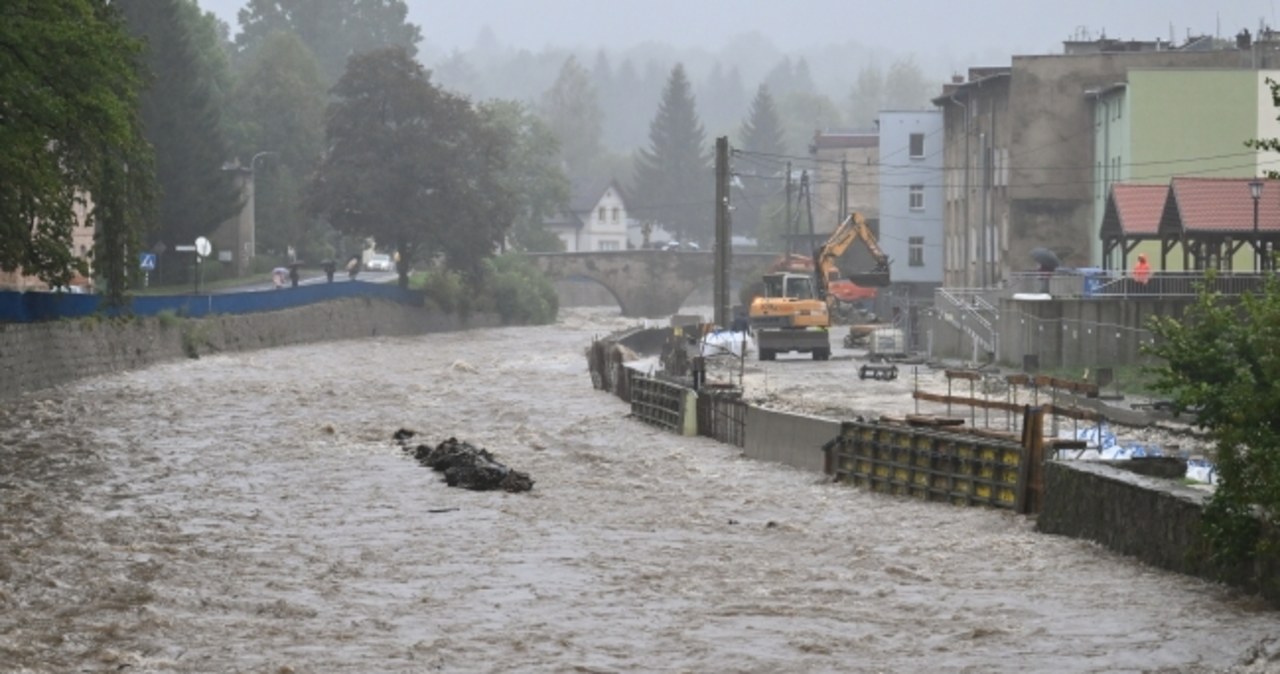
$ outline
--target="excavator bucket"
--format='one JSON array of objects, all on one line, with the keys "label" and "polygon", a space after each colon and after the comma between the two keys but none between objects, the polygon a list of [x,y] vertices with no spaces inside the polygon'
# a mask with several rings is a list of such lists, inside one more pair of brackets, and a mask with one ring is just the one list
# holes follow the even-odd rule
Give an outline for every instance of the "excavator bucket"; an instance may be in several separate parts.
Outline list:
[{"label": "excavator bucket", "polygon": [[891,283],[889,271],[871,271],[869,272],[854,272],[846,274],[846,278],[853,283],[859,286],[868,287],[888,287]]}]

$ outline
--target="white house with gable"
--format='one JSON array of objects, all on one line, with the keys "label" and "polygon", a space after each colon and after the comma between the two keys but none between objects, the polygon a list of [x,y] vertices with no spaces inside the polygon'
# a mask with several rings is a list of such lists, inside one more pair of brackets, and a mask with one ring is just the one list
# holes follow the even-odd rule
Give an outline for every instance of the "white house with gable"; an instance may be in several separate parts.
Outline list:
[{"label": "white house with gable", "polygon": [[544,222],[544,229],[558,236],[564,243],[566,252],[618,251],[627,249],[627,214],[624,194],[614,179],[597,181],[596,183],[573,184],[568,211]]}]

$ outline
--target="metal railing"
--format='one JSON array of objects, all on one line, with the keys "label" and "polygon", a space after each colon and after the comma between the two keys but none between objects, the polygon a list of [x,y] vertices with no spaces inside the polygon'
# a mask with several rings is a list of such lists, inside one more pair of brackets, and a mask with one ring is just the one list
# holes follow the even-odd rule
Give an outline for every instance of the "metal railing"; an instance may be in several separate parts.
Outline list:
[{"label": "metal railing", "polygon": [[1254,272],[1215,271],[1212,279],[1207,278],[1204,271],[1153,272],[1147,282],[1141,283],[1125,270],[1081,269],[1051,272],[1025,272],[1010,274],[1002,291],[1009,294],[1046,294],[1059,298],[1090,298],[1143,296],[1190,297],[1197,295],[1203,286],[1226,295],[1239,295],[1245,292],[1259,292],[1270,274]]},{"label": "metal railing", "polygon": [[998,356],[999,333],[995,325],[998,320],[998,309],[985,298],[985,291],[980,289],[938,288],[935,295],[937,299],[935,303],[943,320],[965,333],[983,350]]}]

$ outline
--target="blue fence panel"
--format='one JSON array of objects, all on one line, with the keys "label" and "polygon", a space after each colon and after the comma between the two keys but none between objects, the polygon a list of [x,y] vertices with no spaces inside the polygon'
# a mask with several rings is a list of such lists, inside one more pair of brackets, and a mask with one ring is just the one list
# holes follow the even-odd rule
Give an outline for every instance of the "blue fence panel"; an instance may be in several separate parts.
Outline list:
[{"label": "blue fence panel", "polygon": [[403,289],[395,284],[355,282],[311,284],[287,288],[250,292],[191,295],[145,296],[135,297],[127,309],[107,309],[101,305],[102,296],[59,293],[0,291],[0,322],[31,322],[84,317],[100,312],[110,315],[129,314],[150,317],[169,310],[179,316],[202,317],[214,314],[241,314],[272,311],[300,307],[336,299],[351,298],[372,298],[418,307],[425,305],[423,293]]}]

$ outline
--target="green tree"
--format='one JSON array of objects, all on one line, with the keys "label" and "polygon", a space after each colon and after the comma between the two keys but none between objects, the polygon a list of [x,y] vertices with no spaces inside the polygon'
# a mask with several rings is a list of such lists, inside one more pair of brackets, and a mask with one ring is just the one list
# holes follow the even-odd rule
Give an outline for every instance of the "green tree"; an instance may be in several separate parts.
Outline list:
[{"label": "green tree", "polygon": [[779,100],[779,113],[784,122],[786,143],[789,148],[807,148],[812,144],[815,132],[842,126],[843,118],[837,105],[827,96],[820,94],[793,93]]},{"label": "green tree", "polygon": [[127,34],[115,6],[100,0],[29,0],[0,4],[0,148],[0,266],[1,270],[31,273],[51,285],[65,285],[76,273],[88,275],[88,265],[71,251],[71,233],[78,224],[76,209],[84,209],[98,229],[94,255],[112,301],[119,304],[127,288],[130,265],[122,261],[135,258],[137,233],[145,226],[151,173],[150,153],[140,136],[137,113],[141,85],[139,56],[142,46]]},{"label": "green tree", "polygon": [[737,126],[748,103],[748,95],[743,85],[741,76],[737,68],[729,68],[727,73],[717,61],[698,93],[698,100],[702,101],[703,119],[708,129],[717,131],[716,136],[722,135]]},{"label": "green tree", "polygon": [[590,173],[590,169],[601,153],[601,139],[602,115],[596,92],[586,72],[572,55],[564,63],[555,82],[543,96],[540,108],[541,115],[559,141],[566,172],[572,179],[579,180],[586,178]]},{"label": "green tree", "polygon": [[749,152],[780,155],[787,154],[783,127],[776,105],[767,85],[761,83],[739,133],[741,148]]},{"label": "green tree", "polygon": [[1164,365],[1155,369],[1155,389],[1170,394],[1176,411],[1195,410],[1195,425],[1207,430],[1214,442],[1218,485],[1205,512],[1206,532],[1217,560],[1230,564],[1249,560],[1261,551],[1259,516],[1273,527],[1280,524],[1280,418],[1274,413],[1280,404],[1280,283],[1271,277],[1261,294],[1244,294],[1238,304],[1226,302],[1220,293],[1202,289],[1197,301],[1181,319],[1162,316],[1152,319],[1151,328],[1156,340],[1146,351],[1164,359]]},{"label": "green tree", "polygon": [[885,100],[885,81],[881,70],[874,62],[860,69],[854,86],[849,95],[849,122],[863,128],[871,127],[877,118]]},{"label": "green tree", "polygon": [[636,202],[634,208],[640,216],[664,225],[680,238],[706,242],[711,239],[714,210],[714,179],[704,130],[696,112],[695,103],[683,66],[678,63],[671,71],[657,114],[650,124],[649,136],[650,148],[638,151],[635,162]]},{"label": "green tree", "polygon": [[758,153],[765,156],[748,156],[735,161],[734,171],[739,177],[737,194],[731,193],[736,205],[732,224],[735,232],[760,235],[762,224],[767,221],[769,200],[777,194],[782,183],[775,179],[785,177],[785,160],[778,156],[786,154],[784,131],[776,106],[767,86],[761,83],[739,133],[741,149],[749,153]]},{"label": "green tree", "polygon": [[563,251],[563,243],[559,237],[543,228],[543,223],[551,216],[567,207],[570,197],[568,180],[559,166],[559,141],[545,122],[517,101],[494,101],[484,104],[495,123],[507,128],[515,140],[509,150],[509,163],[499,180],[509,187],[518,203],[518,207],[511,234],[511,242],[518,251]]},{"label": "green tree", "polygon": [[490,257],[506,235],[518,207],[511,188],[501,182],[514,136],[490,111],[474,109],[468,101],[434,86],[421,66],[402,48],[396,47],[356,55],[332,92],[337,99],[329,105],[326,135],[329,149],[308,189],[307,207],[313,215],[326,218],[339,232],[374,238],[379,246],[392,247],[400,254],[400,284],[406,287],[409,262],[444,255],[447,266],[479,279],[485,258]]},{"label": "green tree", "polygon": [[292,245],[307,260],[333,255],[331,250],[309,250],[311,243],[307,237],[312,221],[303,207],[303,185],[318,163],[323,148],[326,93],[318,65],[309,49],[292,33],[279,32],[270,36],[246,63],[232,95],[232,112],[240,121],[235,153],[255,172],[256,243],[263,252],[280,254]]},{"label": "green tree", "polygon": [[238,14],[241,31],[235,40],[242,52],[248,55],[261,46],[273,32],[283,31],[295,33],[317,57],[327,82],[335,82],[345,72],[349,56],[393,46],[404,48],[412,58],[421,39],[420,27],[406,21],[407,7],[403,0],[250,0]]},{"label": "green tree", "polygon": [[884,107],[894,109],[920,109],[928,107],[930,94],[938,88],[926,80],[921,69],[911,56],[894,62],[890,67],[884,82]]},{"label": "green tree", "polygon": [[[212,233],[221,223],[239,212],[242,202],[232,174],[222,168],[233,157],[222,126],[222,93],[217,83],[219,74],[206,67],[218,57],[198,51],[195,37],[202,29],[191,21],[212,21],[211,17],[192,10],[188,0],[114,0],[112,4],[120,9],[131,32],[146,42],[146,62],[153,77],[142,99],[142,121],[144,131],[155,152],[155,166],[160,188],[156,237],[170,247],[193,242],[197,237]],[[160,265],[163,278],[174,280],[178,265]]]}]

